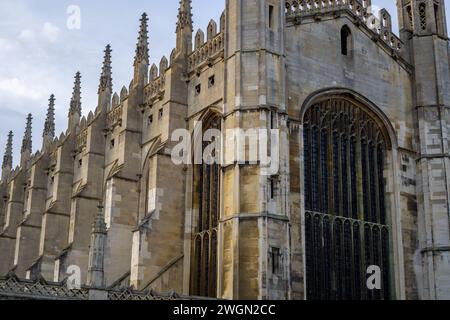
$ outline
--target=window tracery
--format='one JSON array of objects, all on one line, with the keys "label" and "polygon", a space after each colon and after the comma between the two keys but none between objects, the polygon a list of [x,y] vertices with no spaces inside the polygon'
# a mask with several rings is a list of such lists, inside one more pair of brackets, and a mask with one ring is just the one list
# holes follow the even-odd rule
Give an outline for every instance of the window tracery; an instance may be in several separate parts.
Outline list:
[{"label": "window tracery", "polygon": [[[306,260],[307,296],[311,300],[324,299],[349,300],[354,299],[390,299],[389,242],[390,231],[387,221],[384,174],[387,145],[387,139],[378,122],[361,107],[346,99],[337,97],[317,103],[307,110],[304,120],[304,173]],[[365,276],[367,268],[374,264],[381,268],[383,285],[382,290],[371,291],[367,289]]]}]

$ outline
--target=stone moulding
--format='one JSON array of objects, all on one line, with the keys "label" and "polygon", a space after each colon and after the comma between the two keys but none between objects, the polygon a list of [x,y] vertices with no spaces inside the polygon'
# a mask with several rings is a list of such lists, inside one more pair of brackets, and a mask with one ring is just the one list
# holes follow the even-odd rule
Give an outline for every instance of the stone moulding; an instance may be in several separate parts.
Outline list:
[{"label": "stone moulding", "polygon": [[122,105],[118,105],[120,106],[115,107],[112,111],[108,113],[107,118],[108,127],[112,130],[117,126],[121,126],[122,125],[123,109]]}]

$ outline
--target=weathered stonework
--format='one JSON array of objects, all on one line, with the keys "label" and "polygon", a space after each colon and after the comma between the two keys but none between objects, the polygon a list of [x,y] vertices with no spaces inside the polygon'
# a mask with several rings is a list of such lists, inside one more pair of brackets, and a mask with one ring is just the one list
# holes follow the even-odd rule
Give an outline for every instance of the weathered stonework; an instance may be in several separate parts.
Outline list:
[{"label": "weathered stonework", "polygon": [[[179,9],[176,46],[168,58],[162,57],[159,66],[150,66],[146,14],[141,17],[132,82],[117,94],[112,89],[111,46],[106,47],[98,93],[98,107],[86,117],[81,116],[81,75],[77,72],[69,113],[68,130],[58,138],[54,137],[54,96],[50,99],[42,150],[32,156],[30,116],[23,143],[21,165],[12,171],[11,135],[6,149],[0,186],[0,276],[13,272],[21,278],[43,279],[60,283],[68,279],[70,267],[77,266],[81,271],[81,283],[101,290],[132,286],[137,290],[175,291],[185,295],[204,295],[228,299],[308,299],[306,203],[306,160],[311,151],[305,147],[305,113],[319,101],[334,101],[340,99],[364,112],[380,127],[386,141],[385,159],[379,169],[384,185],[383,194],[389,237],[390,299],[450,299],[450,138],[450,86],[449,45],[444,16],[444,0],[398,1],[400,32],[399,38],[392,31],[390,13],[381,10],[378,29],[370,25],[369,0],[331,1],[228,0],[219,24],[211,20],[205,32],[192,30],[191,1],[182,0]],[[200,120],[206,128],[278,130],[279,142],[268,139],[266,144],[279,154],[278,172],[268,176],[262,162],[236,161],[236,147],[225,137],[220,151],[225,161],[217,170],[201,165],[178,165],[171,160],[171,153],[178,142],[171,139],[175,129],[187,129],[198,141],[202,133],[196,129]],[[246,153],[255,146],[245,146]],[[361,195],[357,206],[363,207]],[[99,202],[104,209],[98,213]]]}]

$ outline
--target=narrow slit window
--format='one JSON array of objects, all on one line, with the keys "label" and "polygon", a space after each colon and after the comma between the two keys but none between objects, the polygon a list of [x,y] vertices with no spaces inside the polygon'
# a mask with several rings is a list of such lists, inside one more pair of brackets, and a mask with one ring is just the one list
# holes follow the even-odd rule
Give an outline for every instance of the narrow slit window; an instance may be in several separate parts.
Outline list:
[{"label": "narrow slit window", "polygon": [[274,7],[273,5],[269,5],[269,29],[273,30],[272,29],[274,28]]},{"label": "narrow slit window", "polygon": [[341,32],[341,54],[346,56],[350,56],[351,55],[352,47],[352,38],[351,31],[349,27],[345,25],[345,26],[342,27]]},{"label": "narrow slit window", "polygon": [[272,248],[272,274],[277,275],[280,273],[280,249],[278,248]]},{"label": "narrow slit window", "polygon": [[270,194],[270,198],[272,201],[275,197],[275,183],[274,178],[271,178],[269,182],[270,184],[270,188],[269,192]]},{"label": "narrow slit window", "polygon": [[271,111],[270,114],[270,125],[271,129],[276,129],[276,115],[274,111]]}]

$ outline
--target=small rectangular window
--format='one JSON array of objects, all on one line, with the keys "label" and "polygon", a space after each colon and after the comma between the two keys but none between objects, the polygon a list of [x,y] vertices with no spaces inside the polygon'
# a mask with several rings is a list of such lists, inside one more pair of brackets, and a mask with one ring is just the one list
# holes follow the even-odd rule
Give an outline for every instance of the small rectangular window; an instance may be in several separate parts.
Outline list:
[{"label": "small rectangular window", "polygon": [[147,124],[149,127],[153,122],[153,115],[151,115],[148,117]]},{"label": "small rectangular window", "polygon": [[78,162],[78,166],[81,167],[82,167],[83,161],[81,158]]},{"label": "small rectangular window", "polygon": [[269,5],[269,16],[268,20],[269,18],[268,24],[269,22],[269,29],[273,29],[274,27],[274,7],[273,5]]},{"label": "small rectangular window", "polygon": [[199,83],[197,86],[196,84],[195,90],[195,94],[198,95],[201,93],[201,86]]},{"label": "small rectangular window", "polygon": [[113,149],[115,146],[115,139],[112,139],[110,142],[110,149]]},{"label": "small rectangular window", "polygon": [[163,109],[160,109],[159,112],[159,119],[162,119],[163,117],[163,113],[164,115]]}]

